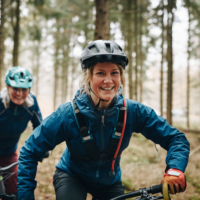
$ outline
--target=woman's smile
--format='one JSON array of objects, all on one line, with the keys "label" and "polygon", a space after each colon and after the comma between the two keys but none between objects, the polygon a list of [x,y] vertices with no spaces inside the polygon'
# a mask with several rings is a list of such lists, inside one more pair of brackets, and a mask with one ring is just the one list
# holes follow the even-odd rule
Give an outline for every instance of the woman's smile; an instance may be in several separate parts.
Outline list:
[{"label": "woman's smile", "polygon": [[114,90],[114,87],[106,88],[101,87],[102,90],[111,91],[113,88]]}]

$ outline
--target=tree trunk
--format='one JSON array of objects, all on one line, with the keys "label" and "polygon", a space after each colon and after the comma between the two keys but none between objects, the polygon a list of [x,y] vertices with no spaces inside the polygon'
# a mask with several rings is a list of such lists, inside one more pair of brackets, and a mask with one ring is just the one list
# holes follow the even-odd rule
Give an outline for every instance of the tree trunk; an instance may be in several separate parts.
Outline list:
[{"label": "tree trunk", "polygon": [[57,95],[58,81],[58,73],[57,75],[58,71],[58,47],[55,47],[55,53],[54,57],[55,61],[54,62],[54,90],[53,94],[54,94],[53,98],[54,102],[53,103],[53,108],[55,112],[56,108],[57,100]]},{"label": "tree trunk", "polygon": [[71,85],[71,91],[70,95],[71,99],[73,99],[74,87],[75,73],[76,69],[75,71],[76,67],[75,69],[76,63],[75,64],[74,59],[72,59],[71,64],[72,68],[71,73],[72,73],[71,78],[72,76]]},{"label": "tree trunk", "polygon": [[163,13],[162,14],[160,19],[161,21],[161,29],[162,31],[161,36],[162,40],[161,45],[161,63],[160,78],[160,115],[163,116],[163,70],[164,54],[164,30],[165,32],[164,27],[164,4],[163,0],[161,0],[161,9]]},{"label": "tree trunk", "polygon": [[36,80],[35,81],[35,85],[36,91],[35,89],[36,93],[35,93],[37,97],[39,92],[38,91],[39,86],[38,88],[39,84],[39,74],[40,60],[40,41],[38,41],[38,43],[36,47],[36,59],[35,74]]},{"label": "tree trunk", "polygon": [[[199,87],[198,85],[199,89],[198,92],[199,90],[198,95],[199,93],[199,99],[200,99],[200,33],[199,35],[199,58],[198,56],[199,60],[198,58],[199,62]],[[199,111],[199,124],[198,122],[199,126],[198,127],[200,131],[200,109]],[[200,106],[200,101],[199,102],[199,108]]]},{"label": "tree trunk", "polygon": [[[57,98],[58,82],[58,75],[59,61],[58,57],[59,53],[59,31],[57,31],[54,36],[54,49],[55,53],[54,54],[54,84],[53,99],[53,108],[55,112],[56,109],[57,102]],[[56,20],[56,24],[58,25],[60,24],[59,20]]]},{"label": "tree trunk", "polygon": [[86,13],[84,17],[84,24],[85,22],[84,30],[85,38],[85,42],[83,46],[84,47],[88,45],[89,39],[89,32],[88,28],[89,14],[90,11],[88,9],[89,4],[89,0],[85,0],[85,4],[87,9],[85,11]]},{"label": "tree trunk", "polygon": [[137,40],[138,36],[138,30],[137,25],[138,27],[137,11],[137,0],[134,0],[134,32],[135,38],[134,36],[135,40],[134,50],[135,52],[135,82],[134,97],[137,102],[137,96],[138,80],[138,52],[136,51],[138,51],[137,47],[138,49],[138,44]]},{"label": "tree trunk", "polygon": [[1,14],[0,29],[0,91],[2,88],[2,81],[3,83],[2,79],[3,75],[4,63],[4,52],[5,48],[4,48],[5,32],[4,26],[5,22],[5,11],[4,13],[5,7],[5,1],[3,0],[1,0]]},{"label": "tree trunk", "polygon": [[189,118],[190,110],[190,60],[191,54],[190,49],[191,43],[190,39],[191,41],[191,18],[190,14],[191,16],[190,7],[190,0],[188,0],[188,44],[187,51],[188,55],[187,62],[187,89],[186,102],[187,122],[187,128],[190,128],[190,122]]},{"label": "tree trunk", "polygon": [[13,55],[13,66],[18,66],[18,62],[19,48],[19,39],[20,23],[20,0],[16,0],[17,3],[16,8],[16,24],[14,24],[14,37],[13,41],[14,39]]},{"label": "tree trunk", "polygon": [[69,61],[70,57],[68,56],[69,52],[69,42],[67,42],[66,45],[67,47],[64,46],[63,49],[63,55],[62,70],[62,103],[66,102],[68,87],[68,71]]},{"label": "tree trunk", "polygon": [[139,38],[139,58],[140,66],[140,70],[139,74],[140,72],[139,78],[140,76],[139,83],[139,90],[140,98],[139,100],[142,104],[143,97],[142,99],[143,95],[143,59],[142,44],[142,39],[143,31],[142,33],[143,21],[143,17],[142,19],[143,11],[143,0],[140,0],[139,18],[140,19],[139,22],[139,33],[140,31]]},{"label": "tree trunk", "polygon": [[127,13],[126,18],[128,31],[127,29],[127,49],[129,62],[128,67],[129,65],[128,69],[128,73],[129,87],[129,98],[132,99],[133,99],[133,74],[132,76],[133,72],[132,59],[132,51],[133,53],[132,46],[132,31],[133,33],[132,28],[132,0],[128,0],[127,7]]},{"label": "tree trunk", "polygon": [[173,40],[172,36],[173,18],[173,0],[168,0],[167,10],[168,12],[167,29],[167,45],[168,43],[167,52],[168,69],[167,78],[167,120],[170,125],[172,125],[172,109],[173,91],[173,53],[172,44],[173,46],[172,38]]},{"label": "tree trunk", "polygon": [[95,31],[94,40],[99,40],[103,39],[105,40],[109,40],[110,36],[110,16],[109,12],[110,6],[110,0],[95,0],[96,10],[96,16],[95,27]]}]

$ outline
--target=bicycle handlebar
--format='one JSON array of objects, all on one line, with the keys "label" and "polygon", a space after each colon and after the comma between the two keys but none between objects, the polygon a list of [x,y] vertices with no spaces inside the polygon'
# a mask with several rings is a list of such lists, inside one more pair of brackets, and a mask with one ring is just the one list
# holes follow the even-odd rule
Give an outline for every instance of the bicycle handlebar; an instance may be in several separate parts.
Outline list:
[{"label": "bicycle handlebar", "polygon": [[16,196],[14,195],[12,195],[0,194],[0,198],[3,198],[7,200],[16,200]]},{"label": "bicycle handlebar", "polygon": [[[152,186],[148,188],[143,188],[136,191],[127,193],[119,196],[112,199],[110,200],[123,200],[127,198],[142,196],[144,197],[148,195],[149,193],[154,194],[158,193],[162,193],[164,188],[163,189],[163,184],[159,184],[159,185]],[[169,194],[167,197],[166,194],[164,197],[162,196],[157,197],[157,199],[161,199],[161,198],[165,200],[169,200],[170,199]],[[166,191],[165,190],[165,194],[168,192],[168,188],[166,193]]]},{"label": "bicycle handlebar", "polygon": [[7,171],[18,164],[18,162],[14,162],[16,163],[12,163],[11,165],[4,167],[0,167],[0,173],[6,172]]}]

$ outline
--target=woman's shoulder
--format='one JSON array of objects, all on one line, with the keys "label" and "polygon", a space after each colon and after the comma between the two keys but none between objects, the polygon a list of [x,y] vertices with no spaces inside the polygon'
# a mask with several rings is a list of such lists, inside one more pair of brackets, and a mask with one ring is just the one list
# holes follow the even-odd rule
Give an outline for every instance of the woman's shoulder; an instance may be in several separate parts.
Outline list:
[{"label": "woman's shoulder", "polygon": [[69,114],[73,112],[72,105],[71,107],[71,102],[66,102],[64,103],[59,105],[59,106],[55,112],[60,112],[66,115],[67,114]]},{"label": "woman's shoulder", "polygon": [[132,99],[125,98],[128,105],[129,106],[135,107],[146,106],[138,101],[136,101]]},{"label": "woman's shoulder", "polygon": [[34,101],[37,101],[36,95],[31,91],[28,95],[30,97],[34,99]]},{"label": "woman's shoulder", "polygon": [[128,108],[136,110],[144,110],[148,112],[151,112],[153,109],[150,107],[144,104],[134,100],[130,99],[126,99]]}]

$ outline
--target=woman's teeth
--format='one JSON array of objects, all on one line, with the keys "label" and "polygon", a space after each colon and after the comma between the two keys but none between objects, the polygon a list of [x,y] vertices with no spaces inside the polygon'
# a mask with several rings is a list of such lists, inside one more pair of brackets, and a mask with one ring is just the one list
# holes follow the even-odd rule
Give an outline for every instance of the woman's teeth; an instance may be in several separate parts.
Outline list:
[{"label": "woman's teeth", "polygon": [[103,90],[107,90],[108,91],[112,89],[112,87],[110,88],[102,88]]}]

